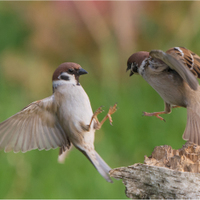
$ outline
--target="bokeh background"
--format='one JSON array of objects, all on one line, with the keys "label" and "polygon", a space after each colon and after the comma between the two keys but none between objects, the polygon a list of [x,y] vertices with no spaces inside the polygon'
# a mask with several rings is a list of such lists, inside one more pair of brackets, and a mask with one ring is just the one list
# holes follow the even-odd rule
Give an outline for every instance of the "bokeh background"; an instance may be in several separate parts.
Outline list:
[{"label": "bokeh background", "polygon": [[[107,121],[100,130],[96,132],[95,146],[97,151],[112,168],[131,165],[143,161],[145,155],[149,156],[155,147],[161,145],[170,145],[175,149],[181,148],[184,143],[182,136],[186,123],[186,109],[182,108],[174,109],[170,115],[164,116],[166,123],[154,117],[142,117],[142,111],[163,111],[164,103],[157,93],[139,76],[135,75],[130,78],[126,70],[126,63],[129,56],[136,51],[158,49],[166,50],[175,46],[183,46],[200,55],[200,2],[167,2],[163,1],[149,2],[142,1],[78,2],[67,2],[52,1],[48,2],[0,2],[0,122],[19,111],[31,102],[52,95],[51,77],[54,71],[59,64],[67,61],[79,63],[89,74],[82,77],[80,81],[90,98],[93,110],[104,104],[105,112],[98,116],[101,120],[112,104],[118,102],[118,110],[113,116],[113,127]],[[58,149],[47,151],[41,151],[35,150],[30,152],[14,154],[13,151],[7,154],[0,150],[0,198],[96,198],[125,198],[125,188],[121,180],[114,180],[113,184],[107,183],[98,173],[90,163],[78,150],[74,149],[70,152],[64,164],[57,163]]]}]

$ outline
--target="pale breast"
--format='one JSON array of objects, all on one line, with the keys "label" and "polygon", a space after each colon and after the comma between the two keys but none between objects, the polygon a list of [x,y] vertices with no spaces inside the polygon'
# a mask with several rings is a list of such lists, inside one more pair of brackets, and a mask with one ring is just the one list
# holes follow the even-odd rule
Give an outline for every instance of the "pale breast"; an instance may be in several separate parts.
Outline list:
[{"label": "pale breast", "polygon": [[75,127],[75,129],[79,132],[83,131],[82,130],[81,123],[87,125],[89,125],[91,119],[93,114],[90,102],[88,96],[82,87],[82,86],[75,85],[71,85],[67,84],[69,85],[62,86],[56,91],[56,95],[59,99],[58,117],[64,129],[68,132],[73,132]]}]

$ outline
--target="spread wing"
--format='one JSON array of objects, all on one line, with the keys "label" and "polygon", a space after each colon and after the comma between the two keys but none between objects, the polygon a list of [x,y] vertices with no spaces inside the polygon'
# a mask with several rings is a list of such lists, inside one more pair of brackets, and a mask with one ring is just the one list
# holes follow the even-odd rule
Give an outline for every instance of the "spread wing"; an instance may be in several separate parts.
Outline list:
[{"label": "spread wing", "polygon": [[21,150],[23,152],[29,151],[33,149],[46,150],[50,150],[48,149],[55,148],[65,146],[70,146],[70,142],[67,137],[59,123],[56,114],[55,115],[56,110],[56,106],[53,100],[54,96],[52,96],[39,101],[34,102],[27,106],[23,110],[12,116],[0,124],[0,149],[5,149],[5,152],[11,151],[18,152]]},{"label": "spread wing", "polygon": [[151,57],[159,59],[166,63],[170,68],[174,70],[181,76],[184,81],[188,83],[188,84],[193,90],[197,90],[199,84],[197,80],[192,71],[184,61],[185,58],[173,51],[169,51],[169,49],[166,53],[160,50],[152,50],[150,53],[150,55]]},{"label": "spread wing", "polygon": [[191,51],[183,47],[176,47],[169,49],[166,53],[170,54],[174,56],[187,66],[191,72],[195,75],[196,78],[200,78],[200,57],[198,55]]}]

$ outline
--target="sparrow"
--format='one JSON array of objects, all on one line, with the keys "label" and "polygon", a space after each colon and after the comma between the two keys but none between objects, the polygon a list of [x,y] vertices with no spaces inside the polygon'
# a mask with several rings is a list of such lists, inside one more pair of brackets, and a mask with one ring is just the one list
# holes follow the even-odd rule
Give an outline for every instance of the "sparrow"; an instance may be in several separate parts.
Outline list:
[{"label": "sparrow", "polygon": [[85,91],[79,82],[79,77],[88,73],[78,64],[70,62],[65,62],[59,66],[55,71],[52,78],[53,92],[52,96],[33,102],[17,113],[1,123],[0,124],[0,149],[5,149],[5,152],[13,151],[17,152],[21,151],[26,152],[34,149],[45,150],[53,149],[59,147],[60,149],[59,154],[61,155],[67,151],[73,146],[75,147],[85,155],[98,171],[108,182],[113,182],[109,176],[109,172],[111,169],[95,150],[94,144],[95,134],[95,130],[99,130],[108,117],[111,124],[112,122],[111,116],[116,110],[116,104],[110,108],[108,113],[100,123],[98,120],[97,115],[102,112],[102,107],[98,108],[96,112],[93,113],[89,98]]},{"label": "sparrow", "polygon": [[128,58],[127,65],[127,70],[130,70],[130,75],[131,77],[134,73],[139,74],[152,86],[161,97],[164,101],[165,105],[164,111],[160,112],[156,112],[150,113],[144,112],[144,116],[155,116],[160,119],[165,120],[159,114],[169,114],[172,108],[181,107],[187,108],[187,122],[185,130],[183,135],[183,139],[200,145],[200,89],[199,84],[197,78],[200,78],[200,57],[196,54],[189,50],[183,47],[174,47],[164,52],[161,50],[153,50],[149,52],[143,51],[135,53]]}]

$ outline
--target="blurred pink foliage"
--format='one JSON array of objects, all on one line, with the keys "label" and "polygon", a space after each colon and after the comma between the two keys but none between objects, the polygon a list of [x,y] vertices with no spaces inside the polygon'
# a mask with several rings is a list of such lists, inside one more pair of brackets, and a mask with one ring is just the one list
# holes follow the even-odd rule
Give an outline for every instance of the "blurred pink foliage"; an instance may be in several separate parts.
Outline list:
[{"label": "blurred pink foliage", "polygon": [[[31,29],[29,37],[24,42],[24,51],[41,59],[49,66],[54,69],[60,63],[66,61],[73,61],[82,64],[87,64],[90,69],[96,76],[100,76],[110,72],[114,65],[119,77],[126,67],[126,61],[128,56],[135,51],[144,50],[149,50],[157,48],[168,48],[181,44],[178,38],[182,38],[178,34],[184,27],[193,25],[187,19],[189,14],[194,15],[195,9],[199,3],[185,2],[184,5],[179,2],[168,2],[123,1],[55,1],[51,2],[5,2],[6,8],[12,9],[12,11],[19,15],[27,28]],[[182,46],[189,41],[185,39]],[[185,29],[184,35],[189,29]],[[182,9],[178,10],[181,4]]]}]

